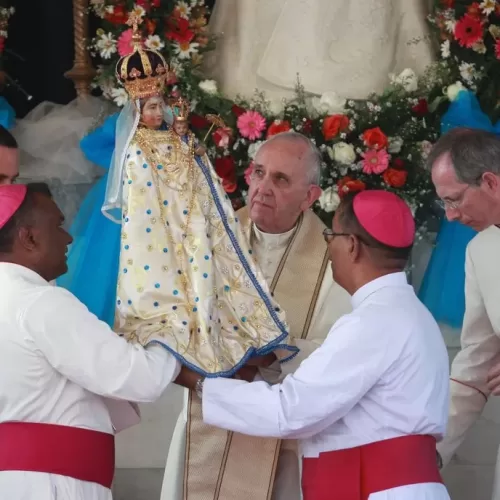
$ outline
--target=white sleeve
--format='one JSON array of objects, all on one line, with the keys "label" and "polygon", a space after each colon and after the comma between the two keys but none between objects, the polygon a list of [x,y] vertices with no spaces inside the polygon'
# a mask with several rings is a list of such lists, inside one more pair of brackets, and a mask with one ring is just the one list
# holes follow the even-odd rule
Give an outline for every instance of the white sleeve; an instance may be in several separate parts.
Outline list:
[{"label": "white sleeve", "polygon": [[303,362],[295,373],[287,376],[281,384],[272,386],[263,381],[248,383],[239,380],[223,379],[205,379],[203,391],[203,415],[205,423],[248,435],[301,439],[315,435],[345,416],[379,379],[391,360],[388,358],[389,346],[384,343],[384,336],[379,336],[355,315],[351,314],[342,318],[333,327],[324,343]]},{"label": "white sleeve", "polygon": [[150,402],[156,400],[177,376],[181,368],[175,358],[162,347],[156,346],[145,349],[137,345],[132,345],[112,331],[107,324],[99,320],[75,297],[69,292],[59,287],[49,287],[25,308],[20,319],[22,329],[32,338],[35,344],[55,369],[70,380],[93,393],[108,397],[136,402]]}]

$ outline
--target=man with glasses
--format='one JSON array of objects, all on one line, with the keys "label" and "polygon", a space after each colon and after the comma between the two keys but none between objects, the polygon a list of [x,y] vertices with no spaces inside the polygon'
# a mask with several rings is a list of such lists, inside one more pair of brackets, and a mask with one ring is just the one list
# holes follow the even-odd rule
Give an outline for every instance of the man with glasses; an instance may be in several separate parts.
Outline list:
[{"label": "man with glasses", "polygon": [[438,448],[445,466],[465,438],[466,434],[480,415],[490,394],[500,394],[500,366],[497,361],[500,350],[500,228],[500,137],[481,130],[458,128],[441,137],[434,147],[428,159],[428,164],[432,171],[432,179],[449,221],[458,221],[480,232],[469,243],[466,253],[466,271],[465,294],[466,307],[461,336],[462,349],[454,359],[451,371],[451,393],[450,414],[447,435]]},{"label": "man with glasses", "polygon": [[328,246],[334,280],[350,294],[353,311],[335,322],[323,344],[302,363],[295,373],[287,376],[281,384],[272,386],[263,381],[248,382],[231,379],[205,379],[183,367],[177,382],[189,388],[196,388],[202,403],[204,423],[251,435],[300,439],[303,458],[302,491],[305,500],[450,500],[439,474],[436,458],[436,441],[443,437],[447,423],[449,378],[447,351],[437,323],[416,296],[404,272],[414,242],[415,226],[410,209],[402,199],[388,191],[365,191],[344,199],[334,217],[332,229],[323,231]]},{"label": "man with glasses", "polygon": [[[248,194],[248,205],[236,214],[248,237],[254,256],[278,302],[285,310],[291,338],[301,351],[292,361],[283,364],[275,363],[267,369],[260,369],[260,375],[271,383],[280,382],[287,373],[293,373],[304,359],[321,345],[333,323],[351,308],[348,294],[333,280],[328,268],[328,250],[321,234],[326,225],[309,209],[321,194],[320,186],[321,156],[314,144],[306,137],[295,132],[286,132],[274,136],[263,144],[256,154]],[[199,400],[191,392],[186,407],[178,421],[170,447],[162,490],[162,500],[197,500],[201,497],[205,500],[220,498],[246,498],[250,490],[252,500],[267,500],[272,493],[272,500],[300,500],[300,482],[299,455],[296,440],[258,439],[203,425]],[[209,456],[211,467],[205,467],[204,456]]]}]

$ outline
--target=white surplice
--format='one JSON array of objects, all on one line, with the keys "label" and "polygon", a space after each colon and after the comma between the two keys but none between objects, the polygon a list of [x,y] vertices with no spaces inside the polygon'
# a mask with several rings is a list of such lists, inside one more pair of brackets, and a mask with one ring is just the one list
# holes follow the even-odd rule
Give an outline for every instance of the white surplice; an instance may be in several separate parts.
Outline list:
[{"label": "white surplice", "polygon": [[[146,350],[129,344],[93,315],[70,293],[64,289],[51,285],[32,270],[12,264],[0,263],[0,422],[16,421],[57,424],[94,430],[112,434],[115,430],[105,399],[140,402],[155,401],[171,381],[175,379],[180,369],[176,360],[161,347],[157,346]],[[30,472],[0,471],[0,499],[20,500],[108,500],[112,498],[111,491],[103,486],[58,475]]]},{"label": "white surplice", "polygon": [[[414,434],[432,435],[439,441],[445,433],[448,413],[448,354],[438,326],[428,311],[417,298],[404,273],[393,273],[370,282],[358,290],[352,297],[353,312],[342,317],[332,328],[323,345],[301,364],[298,370],[279,385],[271,386],[264,382],[247,383],[239,380],[213,379],[205,381],[202,398],[205,423],[249,435],[300,439],[303,457],[318,457],[320,453],[349,448],[387,439]],[[370,495],[370,500],[449,500],[445,486],[440,484],[421,484],[401,487]]]}]

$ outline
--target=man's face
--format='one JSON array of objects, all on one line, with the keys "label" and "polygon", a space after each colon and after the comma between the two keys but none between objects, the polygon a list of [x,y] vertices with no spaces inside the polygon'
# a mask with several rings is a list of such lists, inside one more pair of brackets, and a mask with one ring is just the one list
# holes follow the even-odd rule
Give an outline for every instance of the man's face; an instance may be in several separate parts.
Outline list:
[{"label": "man's face", "polygon": [[164,107],[164,102],[163,98],[159,96],[155,96],[148,99],[144,102],[141,114],[141,120],[144,125],[148,128],[153,129],[159,129],[163,123],[164,115],[163,111]]},{"label": "man's face", "polygon": [[306,144],[284,140],[275,139],[272,143],[264,144],[259,150],[256,156],[249,188],[249,197],[250,217],[260,230],[269,233],[283,233],[293,228],[300,214],[309,208],[319,197],[321,193],[319,186],[312,185],[308,182],[307,157],[310,153]]},{"label": "man's face", "polygon": [[36,213],[35,222],[31,230],[34,243],[33,255],[34,263],[38,271],[47,281],[51,281],[59,277],[67,272],[67,255],[68,247],[72,242],[72,238],[67,231],[63,228],[64,220],[64,216],[54,201],[48,196],[41,194],[36,194]]},{"label": "man's face", "polygon": [[494,174],[490,172],[484,174],[478,185],[467,184],[460,181],[457,177],[453,167],[450,155],[446,153],[436,159],[432,169],[432,179],[439,197],[443,203],[447,219],[451,221],[458,221],[465,225],[469,226],[477,231],[481,231],[494,224],[500,224],[500,179]]},{"label": "man's face", "polygon": [[9,148],[4,146],[0,146],[0,185],[9,184],[13,184],[16,180],[19,174],[19,150],[16,148]]},{"label": "man's face", "polygon": [[344,288],[345,284],[344,276],[350,273],[350,260],[347,258],[346,251],[347,236],[342,236],[344,231],[340,221],[340,212],[338,209],[335,213],[332,223],[332,229],[334,236],[326,237],[331,264],[332,274],[334,281]]}]

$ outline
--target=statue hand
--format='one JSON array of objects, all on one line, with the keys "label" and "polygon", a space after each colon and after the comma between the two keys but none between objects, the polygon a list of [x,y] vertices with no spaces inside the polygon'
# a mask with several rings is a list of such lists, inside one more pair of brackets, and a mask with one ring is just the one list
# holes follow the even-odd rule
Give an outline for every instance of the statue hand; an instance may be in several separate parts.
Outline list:
[{"label": "statue hand", "polygon": [[197,156],[204,156],[207,150],[205,146],[201,144],[195,148],[195,151],[194,151]]}]

